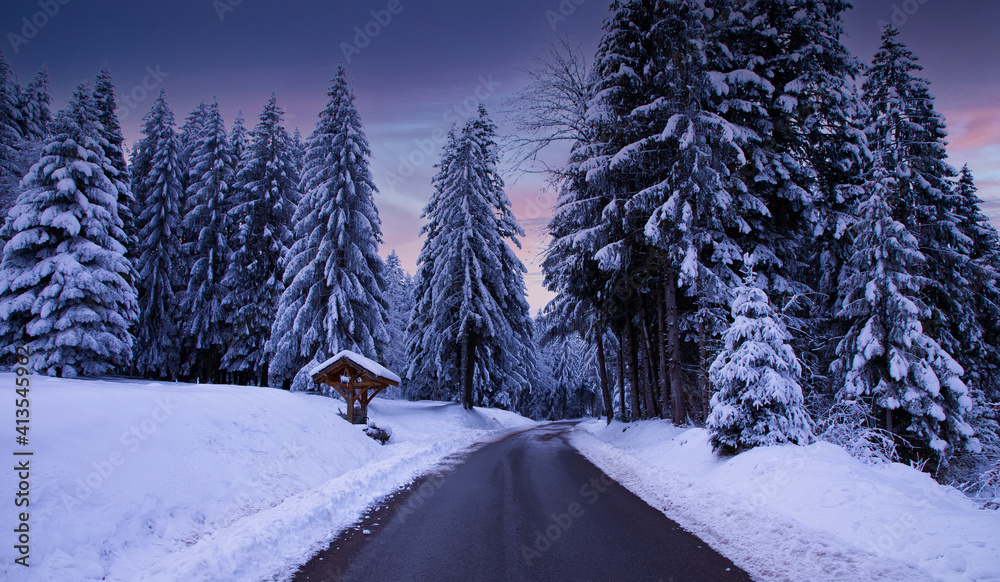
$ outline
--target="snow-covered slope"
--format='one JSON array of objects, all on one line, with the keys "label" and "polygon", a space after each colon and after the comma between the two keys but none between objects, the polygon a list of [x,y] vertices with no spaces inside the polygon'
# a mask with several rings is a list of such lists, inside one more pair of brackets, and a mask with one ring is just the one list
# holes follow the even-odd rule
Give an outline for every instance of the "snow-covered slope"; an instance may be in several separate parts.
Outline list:
[{"label": "snow-covered slope", "polygon": [[957,490],[936,484],[929,476],[899,463],[875,468],[855,460],[837,446],[822,442],[804,448],[791,445],[755,449],[728,460],[714,456],[705,429],[682,429],[660,420],[632,424],[585,422],[573,436],[573,444],[604,471],[748,571],[756,580],[799,582],[862,580],[894,581],[943,580],[950,582],[1000,581],[1000,512],[981,509]]},{"label": "snow-covered slope", "polygon": [[[52,582],[111,581],[224,581],[281,579],[336,532],[356,520],[370,503],[393,491],[457,450],[501,432],[531,423],[515,414],[492,410],[466,411],[455,404],[402,402],[377,399],[370,408],[370,419],[394,434],[385,448],[336,415],[345,404],[328,398],[261,388],[173,384],[65,380],[33,377],[31,388],[31,568],[14,565],[12,510],[1,511],[0,580]],[[16,473],[3,471],[2,491],[16,490]],[[13,424],[12,398],[4,398],[0,413]],[[0,373],[0,385],[14,386],[14,375]]]}]

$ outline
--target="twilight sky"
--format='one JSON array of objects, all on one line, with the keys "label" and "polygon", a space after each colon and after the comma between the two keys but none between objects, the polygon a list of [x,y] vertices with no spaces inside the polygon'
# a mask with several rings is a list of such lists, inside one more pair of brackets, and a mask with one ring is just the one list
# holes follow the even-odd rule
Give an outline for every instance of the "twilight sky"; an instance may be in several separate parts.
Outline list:
[{"label": "twilight sky", "polygon": [[[483,101],[500,124],[501,133],[510,128],[500,113],[504,99],[523,86],[523,69],[561,31],[591,56],[595,52],[609,0],[507,0],[503,2],[458,0],[281,0],[3,0],[0,4],[0,47],[23,84],[45,64],[52,75],[55,110],[64,105],[74,85],[91,79],[104,63],[112,69],[128,146],[139,136],[140,122],[162,85],[180,123],[199,100],[218,99],[228,124],[241,109],[251,129],[272,91],[286,112],[286,127],[308,136],[326,102],[326,89],[339,61],[346,64],[375,157],[373,165],[385,237],[383,255],[396,248],[408,270],[415,271],[420,245],[420,214],[432,191],[430,180],[443,143],[435,140]],[[902,40],[919,56],[950,131],[949,155],[956,168],[969,162],[995,224],[1000,224],[1000,37],[994,28],[1000,20],[1000,3],[993,0],[858,0],[846,20],[846,45],[866,63],[879,45],[879,20],[900,24]],[[506,175],[514,211],[527,233],[521,255],[530,272],[527,280],[532,311],[542,308],[550,296],[542,289],[539,254],[546,244],[542,231],[554,200],[539,175]]]}]

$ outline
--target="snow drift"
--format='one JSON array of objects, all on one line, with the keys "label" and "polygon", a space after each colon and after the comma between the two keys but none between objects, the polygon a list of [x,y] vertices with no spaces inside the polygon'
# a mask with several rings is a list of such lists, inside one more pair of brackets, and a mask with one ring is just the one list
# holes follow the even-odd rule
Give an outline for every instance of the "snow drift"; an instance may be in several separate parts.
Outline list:
[{"label": "snow drift", "polygon": [[[401,402],[376,399],[370,408],[371,419],[394,434],[384,448],[338,416],[344,402],[319,396],[261,388],[132,382],[63,380],[33,376],[31,388],[31,551],[28,570],[16,564],[12,542],[0,546],[0,579],[37,582],[128,581],[224,581],[282,579],[339,531],[354,522],[371,503],[400,487],[456,451],[494,434],[531,423],[512,413],[482,409],[470,412],[454,404]],[[4,471],[2,488],[13,492],[15,473]],[[13,419],[12,399],[4,399],[2,416]],[[5,532],[16,515],[8,510],[0,516]],[[0,374],[0,383],[14,386],[12,374]]]}]

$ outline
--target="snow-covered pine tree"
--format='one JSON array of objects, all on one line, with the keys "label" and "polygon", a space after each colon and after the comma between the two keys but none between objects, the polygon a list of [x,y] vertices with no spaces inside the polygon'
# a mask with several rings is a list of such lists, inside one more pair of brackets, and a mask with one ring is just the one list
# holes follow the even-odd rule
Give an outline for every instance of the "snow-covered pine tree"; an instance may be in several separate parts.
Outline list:
[{"label": "snow-covered pine tree", "polygon": [[237,112],[235,120],[229,136],[229,141],[231,145],[233,158],[238,167],[240,163],[244,158],[245,152],[249,144],[249,136],[245,124],[245,120],[241,110]]},{"label": "snow-covered pine tree", "polygon": [[330,98],[308,143],[301,185],[303,196],[293,219],[295,240],[284,263],[284,291],[280,299],[267,351],[271,357],[270,380],[273,387],[290,381],[292,390],[308,390],[314,387],[310,372],[314,366],[343,350],[351,350],[377,360],[383,359],[388,341],[386,303],[383,296],[382,263],[378,250],[382,235],[380,218],[374,201],[375,187],[369,166],[371,152],[345,71],[340,67],[327,94]]},{"label": "snow-covered pine tree", "polygon": [[[8,184],[12,184],[10,191],[15,198],[20,189],[19,182],[41,155],[42,149],[46,144],[52,119],[50,108],[51,100],[48,70],[43,66],[28,85],[22,89],[14,87],[17,92],[17,109],[15,117],[19,125],[17,129],[20,139],[11,143],[12,147],[7,151],[15,156],[13,175],[9,176]],[[0,205],[1,216],[5,216],[7,208],[5,205]],[[2,171],[0,169],[0,190],[3,190]],[[0,145],[1,150],[5,145]]]},{"label": "snow-covered pine tree", "polygon": [[[130,182],[123,146],[124,142],[121,125],[116,112],[117,106],[111,74],[107,67],[103,67],[96,77],[94,85],[94,96],[98,109],[103,135],[108,144],[105,154],[113,166],[119,173],[120,179],[124,182]],[[127,250],[126,255],[134,264],[137,258],[138,248],[138,233],[133,211],[136,207],[136,202],[130,186],[119,193],[118,208],[119,216],[123,222],[123,231],[126,237],[122,242]]]},{"label": "snow-covered pine tree", "polygon": [[988,217],[982,211],[983,202],[978,196],[973,175],[967,164],[962,170],[955,191],[960,203],[957,213],[960,219],[959,228],[970,241],[970,260],[967,264],[968,272],[965,277],[971,284],[975,303],[974,312],[981,329],[979,337],[974,343],[963,346],[963,352],[970,363],[966,368],[965,382],[975,391],[980,391],[988,402],[1000,403],[1000,349],[991,338],[1000,337],[1000,236]]},{"label": "snow-covered pine tree", "polygon": [[229,213],[230,217],[237,225],[233,256],[222,283],[229,291],[222,304],[226,312],[226,326],[232,334],[231,343],[222,361],[222,367],[242,384],[267,385],[269,361],[265,349],[275,317],[278,301],[283,291],[281,264],[292,240],[290,225],[299,198],[298,189],[299,178],[295,172],[289,135],[282,125],[283,112],[272,95],[251,135],[251,141],[240,163]]},{"label": "snow-covered pine tree", "polygon": [[67,108],[60,112],[52,127],[52,135],[24,182],[24,188],[4,228],[5,245],[0,273],[0,336],[10,340],[1,349],[8,354],[25,345],[32,352],[31,367],[38,373],[61,377],[96,376],[116,372],[127,366],[132,355],[133,339],[128,329],[138,316],[136,297],[129,280],[133,271],[120,244],[122,223],[117,214],[118,189],[126,188],[104,154],[105,142],[89,87],[82,85],[75,90]]},{"label": "snow-covered pine tree", "polygon": [[304,172],[304,166],[306,154],[306,144],[303,140],[299,129],[297,126],[292,135],[292,146],[293,156],[295,163],[296,170],[301,177]]},{"label": "snow-covered pine tree", "polygon": [[711,365],[710,376],[715,392],[711,400],[711,411],[706,423],[715,451],[728,455],[740,453],[755,447],[789,443],[808,444],[812,434],[812,422],[805,406],[800,382],[801,366],[790,343],[791,337],[771,304],[767,294],[757,286],[756,277],[752,270],[753,261],[747,259],[748,272],[732,304],[732,322],[724,337],[724,347]]},{"label": "snow-covered pine tree", "polygon": [[[863,131],[865,109],[855,88],[861,65],[842,44],[843,15],[850,5],[844,1],[805,2],[798,0],[739,3],[737,14],[723,14],[730,2],[718,2],[723,41],[735,58],[727,79],[729,108],[719,111],[724,118],[752,129],[760,137],[747,148],[748,163],[739,172],[752,194],[766,205],[767,212],[743,213],[750,228],[739,237],[741,247],[754,253],[759,262],[755,266],[757,281],[775,305],[780,305],[791,326],[803,331],[791,340],[803,360],[803,387],[828,393],[826,370],[835,355],[833,349],[815,350],[815,345],[835,346],[828,338],[838,335],[833,316],[837,278],[840,268],[849,257],[850,239],[843,236],[852,219],[869,161]],[[750,71],[769,85],[762,91],[752,85],[731,81]],[[736,200],[746,197],[734,192]]]},{"label": "snow-covered pine tree", "polygon": [[[663,56],[679,47],[666,33],[655,37],[654,31],[671,31],[692,19],[685,2],[654,3],[630,1],[615,3],[599,48],[591,80],[593,100],[588,104],[586,120],[592,127],[586,143],[574,152],[575,167],[585,175],[586,186],[578,181],[573,187],[584,197],[584,216],[590,215],[591,227],[585,227],[576,238],[574,245],[599,263],[601,287],[595,290],[602,300],[596,305],[621,339],[628,365],[627,374],[630,398],[630,418],[651,417],[655,410],[651,399],[642,398],[653,389],[638,372],[637,329],[653,317],[647,301],[659,295],[654,289],[658,271],[663,267],[661,257],[642,237],[642,226],[652,208],[638,209],[629,205],[636,193],[657,179],[650,170],[665,166],[665,160],[655,160],[666,148],[656,146],[644,148],[642,142],[656,125],[657,107],[664,104],[663,85],[667,74],[662,65],[670,59]],[[639,157],[648,160],[636,166]]]},{"label": "snow-covered pine tree", "polygon": [[[616,4],[599,51],[593,116],[606,129],[600,133],[606,142],[589,161],[588,180],[600,189],[612,188],[621,195],[603,211],[604,221],[619,221],[621,236],[611,236],[596,255],[604,270],[627,282],[634,298],[621,308],[627,340],[634,322],[640,328],[660,314],[648,297],[655,297],[662,280],[666,313],[677,313],[666,326],[665,352],[675,361],[688,357],[698,362],[697,377],[685,382],[677,365],[668,368],[669,387],[661,386],[661,395],[671,394],[670,402],[660,400],[663,413],[669,405],[676,420],[684,409],[695,419],[707,415],[711,347],[725,330],[730,294],[739,284],[738,267],[754,223],[773,229],[766,203],[738,171],[748,165],[748,154],[760,151],[760,139],[752,123],[770,83],[743,67],[742,56],[725,45],[725,14],[694,0],[673,0],[651,3],[635,0]],[[698,386],[686,396],[679,393],[686,383]],[[636,396],[636,374],[630,372],[633,400]],[[635,341],[625,341],[626,352],[634,352]]]},{"label": "snow-covered pine tree", "polygon": [[544,344],[543,351],[549,359],[554,385],[554,399],[551,419],[579,418],[592,412],[590,408],[596,400],[591,381],[595,376],[593,368],[589,363],[587,345],[577,333],[552,336],[549,341]]},{"label": "snow-covered pine tree", "polygon": [[[958,210],[960,231],[970,240],[970,259],[966,264],[967,271],[965,277],[971,284],[974,316],[979,328],[977,337],[972,338],[973,342],[962,346],[965,374],[963,378],[974,404],[973,410],[966,417],[984,448],[984,452],[1000,453],[1000,425],[1000,348],[992,338],[1000,337],[1000,237],[988,218],[983,212],[972,172],[966,164],[960,172],[960,178],[955,187],[955,193],[960,202]],[[968,468],[980,472],[989,464],[989,455],[973,454],[952,463],[954,471],[947,476],[962,480],[969,480]]]},{"label": "snow-covered pine tree", "polygon": [[385,283],[384,296],[388,306],[388,322],[387,329],[389,336],[389,341],[383,357],[385,366],[394,371],[403,371],[407,368],[406,353],[407,330],[414,304],[414,297],[415,285],[413,277],[403,269],[400,260],[395,250],[387,257],[383,273],[383,279]]},{"label": "snow-covered pine tree", "polygon": [[42,67],[31,81],[20,93],[19,105],[21,121],[21,133],[25,139],[34,142],[41,142],[49,136],[49,126],[53,118],[50,108],[51,102],[51,93],[49,73],[47,67]]},{"label": "snow-covered pine tree", "polygon": [[536,420],[554,420],[558,418],[555,414],[554,410],[557,399],[556,381],[554,375],[555,364],[554,359],[554,350],[548,349],[546,344],[549,325],[544,315],[540,311],[534,319],[532,323],[536,370],[534,379],[531,384],[529,392],[523,396],[518,405],[517,412],[526,417]]},{"label": "snow-covered pine tree", "polygon": [[134,212],[137,205],[133,192],[124,150],[124,139],[117,113],[117,104],[110,70],[105,65],[96,77],[93,88],[93,96],[97,108],[102,136],[107,144],[104,153],[123,185],[118,192],[118,215],[122,222],[121,233],[125,236],[120,242],[126,250],[125,255],[133,269],[133,273],[127,278],[134,294],[138,296],[136,285],[138,277],[136,266],[138,255],[138,231]]},{"label": "snow-covered pine tree", "polygon": [[200,133],[191,152],[188,189],[182,226],[189,234],[189,241],[184,246],[183,251],[190,265],[190,275],[182,302],[181,312],[184,316],[181,331],[187,345],[187,358],[182,367],[184,375],[196,377],[203,382],[221,381],[221,358],[226,350],[230,333],[225,324],[222,303],[227,293],[223,280],[232,255],[228,236],[230,232],[229,199],[235,178],[235,168],[226,128],[217,101],[207,106]]},{"label": "snow-covered pine tree", "polygon": [[20,181],[23,175],[22,156],[21,114],[18,107],[20,90],[17,81],[4,56],[2,49],[0,49],[0,213],[5,217],[8,211],[14,203],[20,191]]},{"label": "snow-covered pine tree", "polygon": [[192,153],[201,135],[206,119],[209,114],[209,107],[204,101],[200,101],[198,105],[188,114],[183,125],[179,128],[178,137],[181,149],[181,153],[179,159],[183,168],[189,168]]},{"label": "snow-covered pine tree", "polygon": [[919,296],[927,280],[919,275],[926,259],[919,249],[917,240],[902,223],[892,217],[888,200],[897,189],[896,177],[881,161],[891,155],[879,152],[866,187],[871,197],[860,206],[862,217],[855,227],[853,257],[841,279],[840,314],[849,330],[837,348],[839,358],[834,367],[840,386],[838,400],[849,401],[862,398],[870,402],[880,426],[909,444],[902,452],[905,459],[932,459],[945,465],[949,456],[961,449],[976,450],[979,444],[964,417],[973,405],[961,376],[963,369],[936,341],[925,333],[921,321],[930,310]]},{"label": "snow-covered pine tree", "polygon": [[[192,164],[192,155],[203,129],[208,113],[208,105],[202,100],[195,108],[190,111],[178,131],[178,138],[180,149],[178,160],[182,171],[181,184],[183,195],[181,201],[181,211],[182,219],[188,207],[185,198],[188,194],[190,185]],[[196,235],[183,226],[183,219],[179,234],[182,248],[195,241]],[[176,269],[185,273],[190,270],[189,258],[187,254],[182,252]],[[188,356],[185,345],[181,359],[186,360]],[[182,288],[187,286],[182,283]],[[182,294],[187,292],[182,290]]]},{"label": "snow-covered pine tree", "polygon": [[[531,324],[523,281],[524,268],[506,242],[524,234],[512,215],[496,166],[495,128],[482,106],[479,117],[468,122],[461,132],[452,131],[434,180],[435,190],[423,216],[428,222],[421,231],[426,237],[420,257],[413,317],[408,332],[409,367],[405,376],[413,382],[411,397],[448,396],[459,399],[468,409],[476,405],[516,408],[518,395],[527,387],[534,373]],[[446,392],[460,386],[460,394]]]},{"label": "snow-covered pine tree", "polygon": [[[235,175],[238,175],[246,155],[250,137],[245,125],[245,121],[242,110],[238,110],[232,127],[229,136],[229,140]],[[229,228],[227,232],[227,237],[230,242],[230,247],[235,250],[236,241],[238,237],[238,220],[230,220],[229,221]],[[234,181],[231,190],[231,198],[238,195],[238,184]]]},{"label": "snow-covered pine tree", "polygon": [[183,191],[181,186],[180,145],[174,129],[174,116],[166,101],[165,91],[161,91],[151,110],[144,118],[143,139],[137,143],[135,153],[136,167],[132,173],[132,190],[137,201],[138,231],[137,286],[141,316],[136,331],[137,349],[135,360],[136,371],[148,377],[164,379],[175,378],[180,368],[180,345],[177,294],[187,274],[179,271],[181,249],[179,235]]},{"label": "snow-covered pine tree", "polygon": [[930,312],[923,318],[924,330],[965,368],[976,367],[976,360],[964,356],[964,347],[975,343],[981,332],[975,318],[973,284],[967,278],[971,240],[959,228],[961,203],[953,189],[956,172],[947,162],[945,121],[935,110],[927,81],[915,76],[922,68],[915,57],[898,38],[899,30],[889,25],[883,32],[881,48],[877,51],[863,87],[863,96],[870,110],[867,134],[873,150],[881,153],[886,170],[895,177],[888,201],[892,217],[903,224],[916,238],[926,260],[920,269],[926,281],[920,290]]}]

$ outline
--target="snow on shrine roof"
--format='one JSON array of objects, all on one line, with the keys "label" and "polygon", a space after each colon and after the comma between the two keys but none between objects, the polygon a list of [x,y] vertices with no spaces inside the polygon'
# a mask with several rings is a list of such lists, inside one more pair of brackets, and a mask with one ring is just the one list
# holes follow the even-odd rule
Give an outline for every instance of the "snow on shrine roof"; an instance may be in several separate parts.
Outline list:
[{"label": "snow on shrine roof", "polygon": [[401,382],[400,377],[383,366],[370,359],[356,353],[344,350],[313,369],[310,374],[314,376],[343,358],[347,359],[357,366],[364,369],[377,377],[380,377],[397,382]]}]

